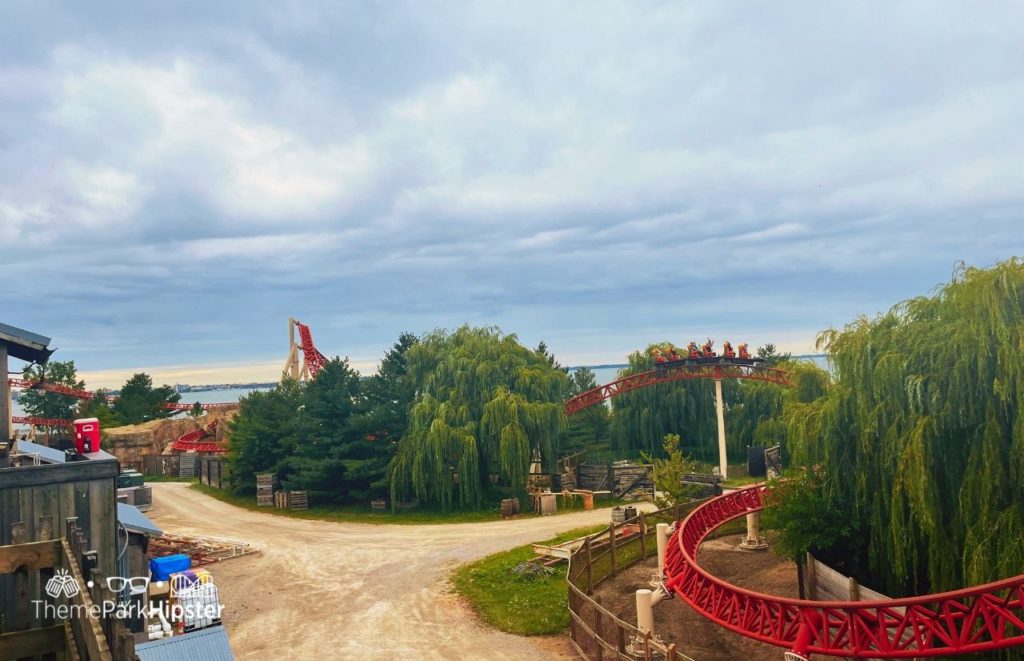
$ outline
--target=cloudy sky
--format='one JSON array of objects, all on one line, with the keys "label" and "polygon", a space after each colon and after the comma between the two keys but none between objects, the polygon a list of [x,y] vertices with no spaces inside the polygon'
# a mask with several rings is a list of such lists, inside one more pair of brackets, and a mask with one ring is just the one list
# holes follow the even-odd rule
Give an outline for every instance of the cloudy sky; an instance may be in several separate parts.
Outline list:
[{"label": "cloudy sky", "polygon": [[322,351],[369,369],[401,331],[493,323],[533,346],[543,338],[566,365],[615,362],[653,340],[716,337],[811,351],[817,331],[877,312],[948,280],[958,259],[983,266],[1024,251],[1024,9],[1020,3],[420,2],[49,3],[33,0],[0,4],[0,321],[52,336],[60,359],[74,359],[92,386],[118,385],[126,372],[143,368],[172,383],[275,379],[286,354],[288,316],[308,322]]}]

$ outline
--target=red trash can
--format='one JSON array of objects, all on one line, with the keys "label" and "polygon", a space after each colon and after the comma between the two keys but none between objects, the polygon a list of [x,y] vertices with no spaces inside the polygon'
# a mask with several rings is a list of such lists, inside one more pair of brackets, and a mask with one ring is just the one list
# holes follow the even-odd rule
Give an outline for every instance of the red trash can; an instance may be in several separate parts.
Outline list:
[{"label": "red trash can", "polygon": [[85,419],[77,419],[72,422],[75,428],[75,437],[74,441],[77,453],[81,454],[100,451],[100,424],[98,418],[87,418]]}]

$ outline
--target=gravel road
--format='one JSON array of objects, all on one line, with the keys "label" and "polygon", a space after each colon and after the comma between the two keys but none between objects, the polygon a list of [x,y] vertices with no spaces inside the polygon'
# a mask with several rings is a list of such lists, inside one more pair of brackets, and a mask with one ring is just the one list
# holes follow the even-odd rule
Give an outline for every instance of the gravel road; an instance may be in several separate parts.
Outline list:
[{"label": "gravel road", "polygon": [[449,592],[448,577],[457,565],[506,549],[547,538],[565,530],[610,521],[610,511],[605,509],[541,518],[442,525],[377,525],[303,520],[245,510],[204,495],[182,483],[152,483],[154,505],[148,516],[166,532],[225,538],[252,543],[262,552],[208,566],[223,596],[225,624],[237,658],[353,659],[400,658],[449,659],[523,659],[558,658],[565,647],[552,641],[504,634],[484,626],[460,599]]}]

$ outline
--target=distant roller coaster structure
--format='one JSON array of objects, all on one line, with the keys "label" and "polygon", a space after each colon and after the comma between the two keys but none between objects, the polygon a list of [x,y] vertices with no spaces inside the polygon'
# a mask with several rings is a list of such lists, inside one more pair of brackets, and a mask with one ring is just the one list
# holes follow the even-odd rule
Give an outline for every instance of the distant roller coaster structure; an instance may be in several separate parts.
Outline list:
[{"label": "distant roller coaster structure", "polygon": [[[294,318],[289,318],[289,353],[284,376],[300,380],[314,377],[328,360],[315,346],[310,328]],[[188,433],[175,440],[172,445],[173,449],[181,451],[216,452],[225,452],[224,446],[212,440],[216,434],[217,420],[208,425]],[[79,399],[91,399],[96,396],[96,392],[77,389],[44,381],[9,378],[8,383],[12,388],[33,389],[60,394]],[[66,427],[71,424],[71,420],[31,416],[11,416],[11,422],[35,426]],[[220,411],[238,407],[237,402],[199,404],[204,411]],[[168,403],[163,405],[165,409],[177,411],[192,411],[195,405],[184,403]],[[106,395],[107,401],[116,401],[117,397],[113,395]],[[300,343],[295,343],[295,330],[298,330]],[[300,351],[302,356],[301,367],[299,359]]]},{"label": "distant roller coaster structure", "polygon": [[622,378],[586,391],[567,400],[564,405],[565,415],[570,416],[582,410],[621,394],[642,388],[665,383],[701,379],[713,379],[715,386],[719,457],[719,471],[723,478],[727,477],[728,463],[727,459],[722,384],[723,379],[751,380],[772,383],[785,387],[791,387],[795,385],[790,379],[788,371],[766,366],[763,362],[746,359],[712,355],[705,357],[691,357],[657,363],[654,369]]}]

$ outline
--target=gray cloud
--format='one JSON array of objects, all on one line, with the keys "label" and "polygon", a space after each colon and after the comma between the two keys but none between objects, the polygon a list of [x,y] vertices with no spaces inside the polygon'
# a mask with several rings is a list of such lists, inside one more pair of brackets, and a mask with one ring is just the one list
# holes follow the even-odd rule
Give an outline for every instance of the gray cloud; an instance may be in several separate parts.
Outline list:
[{"label": "gray cloud", "polygon": [[815,331],[931,289],[961,258],[981,265],[1021,252],[1024,80],[1020,74],[1024,12],[1010,2],[951,8],[921,2],[881,9],[876,5],[684,5],[653,3],[569,3],[504,6],[493,3],[228,3],[164,6],[7,3],[0,12],[0,233],[10,288],[0,296],[8,321],[50,334],[87,369],[265,359],[281,349],[284,318],[296,314],[313,324],[324,350],[373,358],[400,332],[463,323],[497,323],[531,341],[544,338],[567,359],[614,360],[650,339],[722,332],[809,345]]}]

